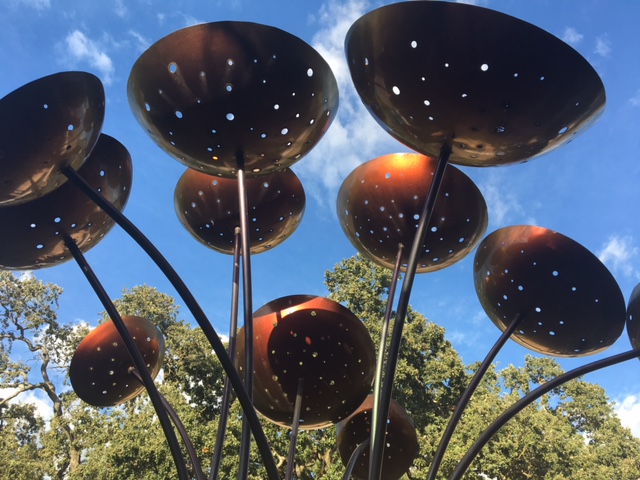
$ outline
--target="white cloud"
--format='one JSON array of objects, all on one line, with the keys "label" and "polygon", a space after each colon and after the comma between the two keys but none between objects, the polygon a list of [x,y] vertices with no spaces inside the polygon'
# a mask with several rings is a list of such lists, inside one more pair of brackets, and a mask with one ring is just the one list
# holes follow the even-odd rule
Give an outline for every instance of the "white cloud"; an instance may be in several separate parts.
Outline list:
[{"label": "white cloud", "polygon": [[640,438],[640,394],[636,395],[629,395],[620,401],[616,401],[616,412],[623,426],[630,429],[634,436]]},{"label": "white cloud", "polygon": [[115,69],[112,60],[96,41],[92,40],[79,30],[74,30],[64,39],[64,44],[71,63],[80,62],[86,62],[92,67],[96,69],[102,74],[104,83],[108,85],[112,83]]},{"label": "white cloud", "polygon": [[142,52],[148,49],[151,44],[151,42],[141,34],[133,30],[131,30],[127,33],[134,38],[136,47],[138,51]]},{"label": "white cloud", "polygon": [[128,10],[124,2],[124,0],[115,0],[115,6],[114,11],[117,16],[121,18],[123,18],[128,14]]},{"label": "white cloud", "polygon": [[[9,404],[15,404],[19,403],[26,404],[31,404],[35,405],[37,415],[46,421],[50,420],[53,415],[52,405],[47,396],[40,390],[31,391],[27,391],[20,394],[16,397],[9,401]],[[0,389],[0,398],[5,398],[16,393],[18,389],[13,388],[11,389]]]},{"label": "white cloud", "polygon": [[640,89],[638,90],[637,90],[634,96],[629,99],[629,103],[633,106],[635,107],[639,107],[640,105]]},{"label": "white cloud", "polygon": [[308,155],[295,165],[294,169],[304,182],[307,193],[312,196],[322,205],[329,206],[328,199],[335,199],[339,188],[346,176],[358,165],[382,154],[407,150],[398,145],[375,121],[363,105],[352,83],[344,52],[345,37],[349,28],[368,8],[368,3],[363,0],[347,1],[329,0],[322,7],[318,15],[310,21],[318,23],[321,27],[313,39],[312,45],[325,59],[335,75],[340,94],[340,104],[337,115],[325,137]]},{"label": "white cloud", "polygon": [[572,45],[578,44],[584,37],[584,35],[580,34],[575,28],[571,27],[566,27],[562,36],[562,40]]},{"label": "white cloud", "polygon": [[479,187],[487,204],[489,218],[494,228],[499,228],[516,222],[530,224],[536,224],[535,218],[530,217],[523,219],[526,215],[525,209],[519,201],[517,195],[509,191],[509,183],[504,173],[504,170],[494,169],[488,176],[487,180],[480,184]]},{"label": "white cloud", "polygon": [[613,234],[598,254],[598,258],[605,264],[610,267],[613,272],[622,274],[627,277],[634,277],[640,278],[632,263],[632,259],[638,255],[638,248],[633,244],[635,243],[632,237],[628,236],[621,237]]},{"label": "white cloud", "polygon": [[601,36],[596,39],[596,43],[594,51],[597,54],[603,57],[608,57],[610,54],[612,49],[611,45],[611,41],[606,38],[606,36]]}]

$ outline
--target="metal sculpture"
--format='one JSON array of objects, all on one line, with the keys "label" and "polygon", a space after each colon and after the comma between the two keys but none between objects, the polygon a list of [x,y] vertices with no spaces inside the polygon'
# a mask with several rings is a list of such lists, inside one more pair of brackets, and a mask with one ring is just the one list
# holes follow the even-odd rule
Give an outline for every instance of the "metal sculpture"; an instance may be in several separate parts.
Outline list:
[{"label": "metal sculpture", "polygon": [[[74,257],[112,319],[96,329],[80,344],[69,371],[77,395],[96,406],[116,405],[147,389],[166,436],[180,479],[206,477],[183,425],[152,383],[162,361],[162,336],[147,320],[120,316],[83,256],[117,223],[136,240],[172,283],[204,332],[227,374],[224,399],[235,389],[246,419],[239,461],[239,478],[246,478],[250,429],[254,436],[269,478],[278,479],[278,471],[255,409],[274,422],[293,429],[286,478],[292,478],[297,428],[319,428],[342,420],[338,442],[348,477],[397,478],[409,469],[417,448],[412,422],[391,399],[396,364],[415,273],[435,271],[455,263],[474,249],[487,226],[486,205],[479,191],[465,175],[447,164],[490,166],[523,162],[567,143],[601,116],[605,102],[604,88],[596,72],[576,51],[543,30],[507,15],[471,5],[436,2],[401,2],[374,10],[354,23],[344,44],[352,79],[366,107],[386,131],[419,153],[387,155],[361,165],[346,178],[338,197],[338,215],[345,233],[357,249],[380,265],[394,269],[374,379],[372,342],[362,323],[340,304],[304,294],[280,298],[252,312],[250,256],[277,246],[295,230],[303,216],[305,196],[298,178],[287,168],[310,151],[329,128],[338,107],[337,83],[328,65],[312,47],[278,28],[243,22],[217,22],[183,29],[156,42],[135,63],[127,86],[130,105],[141,126],[164,151],[190,168],[176,186],[175,203],[179,220],[198,241],[217,251],[234,255],[230,349],[229,353],[186,286],[156,248],[122,214],[131,184],[131,157],[121,144],[100,132],[104,114],[104,92],[98,78],[82,72],[65,72],[34,81],[0,100],[0,144],[3,180],[0,186],[0,226],[14,235],[0,237],[0,269],[48,268]],[[524,396],[489,427],[460,462],[450,478],[459,479],[482,447],[503,424],[545,392],[579,375],[640,356],[640,289],[636,288],[626,309],[614,278],[592,254],[571,239],[541,227],[521,226],[502,229],[486,237],[476,253],[474,275],[479,301],[502,333],[462,396],[437,449],[427,478],[434,480],[452,433],[474,389],[504,343],[510,338],[535,351],[556,356],[580,356],[605,350],[620,336],[625,322],[633,350],[573,369]],[[244,320],[239,351],[235,353],[240,259],[243,267]],[[399,271],[405,272],[388,349],[385,353]],[[191,464],[186,463],[173,426],[181,437]],[[210,476],[215,479],[220,456],[214,456]],[[216,449],[220,451],[225,429],[220,426]],[[373,395],[362,403],[374,380]]]}]

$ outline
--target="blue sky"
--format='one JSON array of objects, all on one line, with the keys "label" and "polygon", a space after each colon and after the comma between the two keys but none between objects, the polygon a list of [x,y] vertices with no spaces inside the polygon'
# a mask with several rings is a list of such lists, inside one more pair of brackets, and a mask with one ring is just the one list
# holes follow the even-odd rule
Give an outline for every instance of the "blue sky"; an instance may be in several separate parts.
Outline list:
[{"label": "blue sky", "polygon": [[[303,182],[308,202],[302,224],[292,237],[272,251],[252,257],[255,309],[274,298],[297,293],[324,295],[323,273],[356,251],[343,234],[335,214],[335,197],[343,179],[358,165],[377,156],[408,150],[383,131],[364,109],[351,84],[344,57],[343,40],[350,25],[365,12],[389,2],[329,0],[242,0],[216,1],[104,0],[96,3],[77,0],[4,0],[0,5],[0,97],[41,76],[65,70],[84,70],[95,74],[104,82],[107,101],[103,132],[115,137],[129,149],[134,163],[133,188],[125,214],[156,244],[186,281],[221,335],[227,332],[232,258],[206,249],[183,229],[174,213],[173,192],[184,167],[159,149],[144,133],[129,109],[125,87],[132,65],[147,47],[175,30],[198,23],[225,20],[251,21],[275,26],[296,35],[316,48],[331,65],[340,87],[340,107],[336,118],[324,139],[293,168]],[[640,138],[640,32],[637,27],[640,2],[600,0],[477,0],[476,4],[506,13],[535,24],[569,43],[592,64],[604,82],[608,102],[602,119],[573,142],[527,163],[499,168],[461,168],[478,185],[488,203],[490,220],[488,231],[515,224],[534,224],[554,229],[576,240],[601,258],[615,276],[627,300],[640,278],[640,217],[633,206],[640,200],[638,189]],[[414,307],[447,330],[447,336],[468,363],[482,358],[499,333],[483,312],[474,292],[470,257],[447,269],[417,277],[411,302]],[[146,283],[175,296],[175,292],[132,240],[116,228],[86,256],[112,297],[118,297],[122,288]],[[65,291],[59,308],[62,321],[95,323],[102,308],[76,265],[69,263],[34,273],[39,278],[59,284]],[[621,408],[620,414],[640,437],[640,378],[635,360],[587,377],[603,386]],[[527,350],[511,341],[496,360],[503,366],[522,363]],[[605,355],[627,350],[630,346],[625,333]],[[561,360],[566,370],[599,357]]]}]

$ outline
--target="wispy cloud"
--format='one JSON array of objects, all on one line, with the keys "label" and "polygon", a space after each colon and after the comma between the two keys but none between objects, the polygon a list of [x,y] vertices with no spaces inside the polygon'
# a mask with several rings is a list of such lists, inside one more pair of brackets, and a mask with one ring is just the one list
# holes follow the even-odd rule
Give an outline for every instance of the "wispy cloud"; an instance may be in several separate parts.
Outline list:
[{"label": "wispy cloud", "polygon": [[597,37],[594,51],[596,54],[606,58],[607,56],[608,58],[612,50],[611,42],[605,35],[603,36]]},{"label": "wispy cloud", "polygon": [[640,438],[640,394],[636,395],[629,395],[621,400],[616,401],[616,412],[623,426],[629,428],[635,437]]},{"label": "wispy cloud", "polygon": [[10,0],[9,5],[14,8],[20,6],[29,7],[27,8],[32,8],[38,11],[42,11],[50,8],[51,4],[50,0]]},{"label": "wispy cloud", "polygon": [[115,0],[115,6],[114,11],[117,16],[123,18],[128,14],[128,10],[124,2],[124,0]]},{"label": "wispy cloud", "polygon": [[488,178],[478,186],[481,190],[487,204],[489,218],[494,228],[499,228],[516,222],[530,224],[536,224],[535,218],[528,216],[523,206],[518,200],[518,196],[514,193],[509,191],[509,183],[505,175],[503,170],[495,169],[488,175]]},{"label": "wispy cloud", "polygon": [[135,46],[137,50],[141,52],[147,50],[151,44],[150,40],[149,40],[140,33],[133,30],[131,30],[127,33],[135,40]]},{"label": "wispy cloud", "polygon": [[99,43],[87,37],[84,33],[79,30],[75,30],[65,37],[64,44],[65,51],[68,63],[86,63],[97,70],[101,73],[103,82],[108,85],[112,83],[115,70],[113,63],[111,59]]},{"label": "wispy cloud", "polygon": [[294,166],[295,171],[301,176],[308,194],[314,198],[322,205],[333,208],[333,204],[328,204],[328,199],[334,199],[343,180],[356,166],[381,154],[407,150],[398,145],[376,122],[366,110],[352,84],[344,52],[344,42],[349,27],[370,7],[366,1],[358,0],[347,2],[335,0],[328,0],[311,22],[321,25],[311,44],[325,59],[335,75],[340,93],[340,106],[335,119],[327,134],[317,146],[301,161]]},{"label": "wispy cloud", "polygon": [[629,102],[632,106],[637,107],[639,107],[640,105],[640,89],[636,91],[635,95],[630,98],[629,97]]},{"label": "wispy cloud", "polygon": [[603,247],[598,254],[599,259],[605,264],[611,268],[613,272],[622,274],[627,277],[635,277],[640,278],[638,272],[634,267],[632,259],[638,255],[638,247],[635,246],[635,242],[631,236],[622,236],[612,235]]},{"label": "wispy cloud", "polygon": [[563,34],[562,39],[566,42],[572,45],[575,45],[581,42],[585,35],[580,34],[575,28],[571,27],[566,27]]}]

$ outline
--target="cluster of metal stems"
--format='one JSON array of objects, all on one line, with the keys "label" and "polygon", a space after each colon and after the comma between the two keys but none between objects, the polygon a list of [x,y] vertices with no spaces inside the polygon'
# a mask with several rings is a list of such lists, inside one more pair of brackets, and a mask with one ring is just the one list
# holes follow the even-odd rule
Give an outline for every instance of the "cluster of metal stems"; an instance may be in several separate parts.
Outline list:
[{"label": "cluster of metal stems", "polygon": [[[605,103],[604,89],[598,75],[581,56],[553,36],[525,22],[483,8],[440,2],[404,2],[377,9],[360,18],[347,34],[346,53],[355,87],[372,115],[394,137],[421,154],[387,155],[361,165],[345,181],[338,195],[338,216],[347,237],[362,254],[393,272],[375,368],[373,345],[357,317],[333,301],[302,295],[281,298],[253,311],[250,255],[276,247],[296,229],[304,209],[304,191],[288,167],[308,153],[328,129],[338,106],[337,84],[326,62],[306,43],[276,28],[241,22],[220,22],[183,29],[157,42],[135,63],[128,85],[130,104],[139,122],[160,147],[190,168],[176,187],[176,211],[183,225],[204,245],[233,256],[231,320],[228,352],[191,292],[155,246],[122,213],[130,185],[131,160],[126,149],[100,131],[105,103],[95,77],[77,71],[54,75],[29,84],[0,101],[0,116],[26,111],[21,128],[50,141],[34,152],[29,135],[17,135],[16,148],[7,148],[2,166],[7,179],[0,188],[0,225],[15,229],[22,242],[0,240],[0,268],[15,270],[49,267],[74,257],[113,321],[96,328],[79,347],[69,369],[73,387],[82,399],[96,406],[117,405],[146,389],[158,415],[180,478],[207,478],[184,427],[152,380],[161,368],[164,341],[155,327],[136,317],[121,317],[82,254],[97,243],[115,222],[132,237],[164,273],[195,318],[226,372],[216,443],[208,478],[218,478],[232,389],[244,411],[238,478],[247,478],[252,434],[270,480],[280,476],[257,413],[292,430],[286,478],[293,477],[298,428],[320,428],[340,421],[339,442],[346,446],[344,477],[400,478],[410,467],[418,449],[414,425],[402,408],[392,405],[394,378],[415,274],[445,268],[478,247],[474,264],[475,286],[484,309],[502,333],[463,394],[436,450],[427,478],[435,479],[449,442],[471,396],[504,343],[510,338],[540,353],[561,356],[585,355],[605,350],[619,337],[626,323],[633,350],[579,367],[531,391],[505,412],[482,434],[449,477],[458,480],[494,433],[523,408],[567,380],[640,356],[640,291],[634,290],[627,309],[614,278],[590,252],[566,237],[541,227],[521,226],[504,228],[481,240],[487,225],[486,205],[479,191],[465,175],[450,165],[487,166],[522,162],[570,141],[573,135],[599,118]],[[321,411],[310,398],[325,390],[331,406]],[[354,426],[356,415],[364,415],[371,434]],[[240,292],[245,325],[237,334]],[[192,468],[187,467],[175,429],[183,441]],[[295,374],[269,363],[275,356]],[[395,307],[396,287],[401,271],[405,274]],[[393,423],[402,423],[401,434],[391,434]],[[359,408],[373,385],[373,399]],[[80,191],[90,202],[75,199]]]}]

